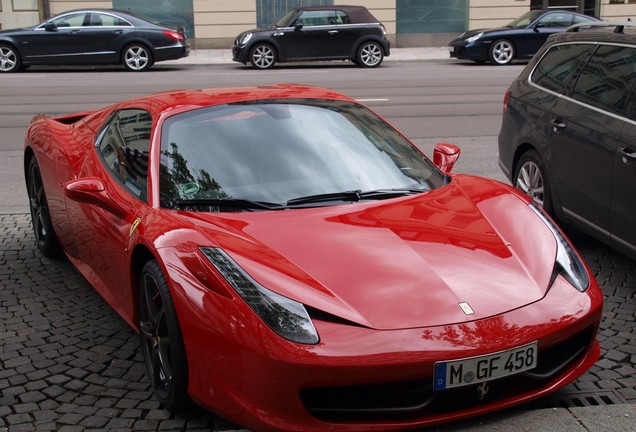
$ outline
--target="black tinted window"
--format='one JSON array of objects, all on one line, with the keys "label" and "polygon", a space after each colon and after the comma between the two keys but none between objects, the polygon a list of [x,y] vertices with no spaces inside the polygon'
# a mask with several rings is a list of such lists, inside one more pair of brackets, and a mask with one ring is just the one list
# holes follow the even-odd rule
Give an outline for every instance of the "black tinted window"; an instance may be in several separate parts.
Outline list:
[{"label": "black tinted window", "polygon": [[577,100],[609,112],[621,115],[625,113],[629,95],[636,71],[636,53],[634,48],[614,46],[601,46],[586,64],[577,80],[572,97]]},{"label": "black tinted window", "polygon": [[543,57],[537,65],[530,78],[532,82],[545,88],[559,93],[563,93],[567,81],[576,67],[582,55],[588,51],[591,45],[583,44],[575,44],[571,45],[561,45],[552,47]]},{"label": "black tinted window", "polygon": [[138,109],[121,110],[112,119],[108,125],[100,134],[97,141],[97,147],[104,163],[114,177],[130,192],[135,196],[145,201],[146,196],[148,169],[148,157],[150,142],[151,118],[148,112]]}]

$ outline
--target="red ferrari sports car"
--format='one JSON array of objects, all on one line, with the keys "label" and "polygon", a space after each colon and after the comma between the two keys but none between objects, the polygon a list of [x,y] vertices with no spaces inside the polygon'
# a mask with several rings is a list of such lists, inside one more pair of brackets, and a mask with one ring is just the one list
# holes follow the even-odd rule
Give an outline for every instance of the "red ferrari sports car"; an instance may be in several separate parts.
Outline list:
[{"label": "red ferrari sports car", "polygon": [[39,115],[32,120],[25,141],[24,166],[37,245],[45,256],[65,254],[94,287],[139,334],[147,371],[155,395],[167,409],[180,410],[193,401],[235,422],[257,430],[346,431],[393,430],[415,428],[492,411],[535,399],[563,387],[586,371],[599,358],[598,329],[604,299],[594,277],[557,226],[521,192],[493,180],[449,173],[460,152],[454,144],[437,144],[432,163],[413,144],[374,113],[348,97],[330,90],[305,86],[277,85],[264,87],[177,91],[143,97],[99,110],[55,118]]}]

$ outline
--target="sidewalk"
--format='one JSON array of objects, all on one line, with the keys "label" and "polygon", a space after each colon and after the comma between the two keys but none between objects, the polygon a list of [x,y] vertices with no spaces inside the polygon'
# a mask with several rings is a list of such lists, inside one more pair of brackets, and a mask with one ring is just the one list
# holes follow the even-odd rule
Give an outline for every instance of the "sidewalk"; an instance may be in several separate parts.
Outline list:
[{"label": "sidewalk", "polygon": [[[391,55],[385,58],[386,62],[396,61],[433,60],[441,60],[450,58],[447,47],[427,47],[405,48],[391,48]],[[189,56],[181,59],[161,62],[163,64],[172,64],[195,65],[232,63],[232,53],[230,49],[197,49],[191,51]]]}]

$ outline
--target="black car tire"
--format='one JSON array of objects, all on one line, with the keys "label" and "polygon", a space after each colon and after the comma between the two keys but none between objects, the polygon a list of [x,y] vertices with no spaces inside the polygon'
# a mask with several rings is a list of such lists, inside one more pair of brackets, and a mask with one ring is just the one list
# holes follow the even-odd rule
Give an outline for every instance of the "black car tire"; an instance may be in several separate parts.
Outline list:
[{"label": "black car tire", "polygon": [[275,49],[271,45],[264,43],[255,45],[250,51],[249,58],[250,62],[254,68],[261,69],[263,70],[272,68],[275,64],[277,60],[277,55]]},{"label": "black car tire", "polygon": [[43,255],[49,258],[59,258],[62,254],[62,250],[54,231],[52,222],[50,216],[49,208],[39,167],[34,155],[29,162],[27,177],[27,190],[30,206],[30,211],[37,247]]},{"label": "black car tire", "polygon": [[382,63],[384,55],[383,49],[381,45],[376,42],[371,41],[363,43],[359,48],[356,57],[356,64],[363,67],[377,67]]},{"label": "black car tire", "polygon": [[491,63],[495,65],[507,65],[511,63],[515,56],[515,48],[512,42],[506,39],[499,39],[492,43],[490,47],[489,54],[489,58]]},{"label": "black car tire", "polygon": [[554,216],[551,193],[550,182],[543,162],[538,153],[534,150],[530,150],[523,155],[516,166],[513,179],[513,185],[518,189],[530,196],[535,203],[541,207],[548,213]]},{"label": "black car tire", "polygon": [[152,52],[145,45],[139,44],[132,44],[127,46],[126,46],[122,53],[121,61],[124,68],[129,71],[139,72],[148,70],[153,64]]},{"label": "black car tire", "polygon": [[150,260],[144,266],[139,277],[138,321],[140,332],[140,340],[147,374],[156,397],[165,408],[174,412],[183,412],[190,409],[192,403],[187,393],[188,381],[188,366],[185,347],[174,303],[160,265],[156,260]]},{"label": "black car tire", "polygon": [[21,57],[19,53],[13,46],[6,44],[0,44],[0,72],[8,73],[13,72],[20,70],[22,62]]}]

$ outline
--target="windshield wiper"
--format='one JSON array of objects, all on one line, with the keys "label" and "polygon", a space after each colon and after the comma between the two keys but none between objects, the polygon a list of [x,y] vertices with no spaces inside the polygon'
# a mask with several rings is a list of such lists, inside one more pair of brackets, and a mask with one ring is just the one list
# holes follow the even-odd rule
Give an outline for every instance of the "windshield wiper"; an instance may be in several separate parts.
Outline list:
[{"label": "windshield wiper", "polygon": [[398,188],[394,189],[382,189],[363,192],[358,190],[320,194],[301,197],[290,199],[287,203],[288,206],[338,201],[339,202],[357,202],[363,200],[373,200],[386,199],[404,196],[427,191],[428,189],[407,188],[401,189]]},{"label": "windshield wiper", "polygon": [[196,199],[180,200],[175,203],[178,208],[211,207],[216,207],[235,208],[245,210],[281,210],[286,208],[280,204],[246,199],[232,198],[223,198],[219,199]]}]

